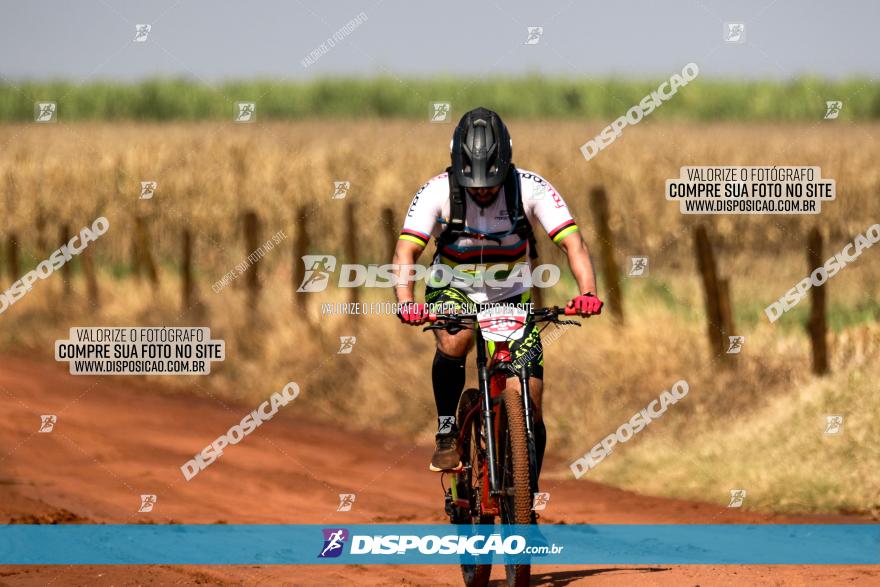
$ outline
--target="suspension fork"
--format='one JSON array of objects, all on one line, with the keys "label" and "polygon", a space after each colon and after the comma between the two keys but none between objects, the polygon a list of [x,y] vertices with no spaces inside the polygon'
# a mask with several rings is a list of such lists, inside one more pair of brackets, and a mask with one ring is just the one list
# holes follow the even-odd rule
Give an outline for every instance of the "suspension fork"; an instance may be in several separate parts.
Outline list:
[{"label": "suspension fork", "polygon": [[524,407],[524,411],[526,430],[529,461],[530,487],[533,494],[537,491],[538,483],[536,444],[536,438],[534,428],[534,423],[530,399],[529,378],[527,366],[521,365],[517,374],[521,385],[521,395]]},{"label": "suspension fork", "polygon": [[500,491],[497,475],[497,451],[495,443],[494,424],[494,414],[490,389],[490,383],[486,345],[481,333],[477,330],[476,335],[477,365],[479,386],[482,397],[482,404],[484,428],[486,441],[490,494],[495,495]]}]

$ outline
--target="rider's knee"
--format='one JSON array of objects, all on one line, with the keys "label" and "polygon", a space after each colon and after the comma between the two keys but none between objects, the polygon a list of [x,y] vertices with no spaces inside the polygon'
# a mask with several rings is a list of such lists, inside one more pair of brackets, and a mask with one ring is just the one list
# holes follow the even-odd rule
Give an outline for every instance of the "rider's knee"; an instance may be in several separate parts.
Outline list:
[{"label": "rider's knee", "polygon": [[451,357],[461,357],[466,356],[469,350],[469,340],[456,337],[445,337],[437,340],[437,349],[444,354]]}]

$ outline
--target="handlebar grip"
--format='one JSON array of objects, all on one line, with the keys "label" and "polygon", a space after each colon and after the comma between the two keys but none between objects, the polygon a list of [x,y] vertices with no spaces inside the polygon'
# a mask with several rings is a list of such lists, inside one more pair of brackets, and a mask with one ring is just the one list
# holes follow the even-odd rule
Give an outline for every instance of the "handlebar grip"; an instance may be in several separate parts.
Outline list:
[{"label": "handlebar grip", "polygon": [[427,322],[433,323],[437,321],[437,314],[435,313],[429,313],[427,317]]},{"label": "handlebar grip", "polygon": [[575,308],[566,306],[565,308],[564,306],[564,315],[569,316],[576,316],[577,314],[577,310],[576,312]]}]

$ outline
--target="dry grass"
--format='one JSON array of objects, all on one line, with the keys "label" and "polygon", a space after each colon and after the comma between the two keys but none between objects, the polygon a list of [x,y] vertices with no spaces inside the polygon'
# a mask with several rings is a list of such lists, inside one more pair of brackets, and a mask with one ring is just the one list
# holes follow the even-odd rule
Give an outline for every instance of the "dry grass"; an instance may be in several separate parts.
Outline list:
[{"label": "dry grass", "polygon": [[[691,394],[660,420],[617,451],[588,476],[638,490],[723,502],[730,487],[749,489],[748,506],[778,509],[866,511],[877,505],[877,425],[867,414],[876,412],[877,315],[879,251],[871,249],[829,283],[835,375],[820,381],[809,375],[809,350],[801,325],[807,301],[774,325],[767,324],[761,310],[806,274],[803,230],[821,220],[830,254],[879,218],[876,126],[813,126],[641,124],[587,165],[576,148],[602,124],[512,122],[518,164],[547,176],[569,201],[591,246],[597,247],[585,196],[593,185],[604,185],[610,194],[618,259],[643,252],[651,257],[650,278],[624,282],[627,324],[622,330],[603,317],[567,332],[548,348],[546,408],[551,450],[574,460],[680,377],[691,382]],[[94,245],[101,273],[102,306],[89,309],[79,274],[73,297],[64,297],[60,276],[37,284],[35,290],[1,316],[0,338],[6,349],[51,357],[51,343],[73,325],[205,324],[227,342],[228,360],[210,378],[166,378],[173,386],[250,401],[296,379],[314,413],[352,425],[389,430],[427,440],[434,417],[430,387],[431,337],[387,317],[321,318],[317,303],[345,300],[341,290],[316,296],[308,316],[297,311],[290,290],[297,207],[306,206],[313,251],[342,253],[342,201],[330,200],[334,179],[353,182],[349,201],[357,204],[359,261],[386,260],[389,230],[380,220],[380,208],[391,205],[400,219],[413,191],[446,164],[449,126],[402,122],[235,125],[224,124],[0,126],[0,171],[6,179],[4,225],[25,243],[24,270],[57,246],[57,225],[63,221],[78,229],[100,214],[110,218],[111,230]],[[691,164],[817,165],[838,183],[838,201],[825,204],[821,217],[739,216],[688,218],[662,196],[664,180]],[[698,220],[709,224],[722,272],[730,277],[738,330],[748,338],[736,370],[722,370],[706,348],[703,302],[691,249],[690,227]],[[246,208],[260,213],[264,239],[281,229],[290,237],[260,262],[263,293],[255,310],[240,279],[216,295],[210,286],[246,257],[239,218]],[[150,216],[155,250],[163,262],[158,291],[128,276],[134,214]],[[176,269],[182,227],[195,230],[198,280],[203,315],[181,308]],[[821,415],[838,412],[847,416],[845,436],[830,440],[821,435]],[[137,202],[140,180],[159,181],[156,198]],[[352,355],[336,355],[339,335],[359,337]],[[559,285],[546,301],[560,303],[573,290]],[[388,289],[364,293],[367,301],[387,300]],[[548,260],[560,260],[545,242],[541,251]]]}]

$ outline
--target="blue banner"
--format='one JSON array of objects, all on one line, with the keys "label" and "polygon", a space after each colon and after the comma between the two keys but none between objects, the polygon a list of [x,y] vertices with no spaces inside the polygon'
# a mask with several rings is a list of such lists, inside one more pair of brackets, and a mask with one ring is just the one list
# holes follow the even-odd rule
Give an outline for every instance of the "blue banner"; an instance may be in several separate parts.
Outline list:
[{"label": "blue banner", "polygon": [[880,524],[836,525],[832,524],[611,525],[471,526],[400,524],[362,525],[0,525],[0,564],[130,564],[213,565],[236,564],[492,564],[524,562],[540,564],[880,564]]}]

